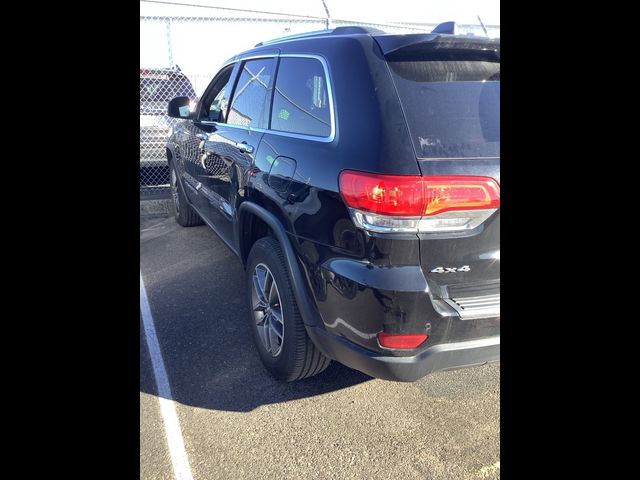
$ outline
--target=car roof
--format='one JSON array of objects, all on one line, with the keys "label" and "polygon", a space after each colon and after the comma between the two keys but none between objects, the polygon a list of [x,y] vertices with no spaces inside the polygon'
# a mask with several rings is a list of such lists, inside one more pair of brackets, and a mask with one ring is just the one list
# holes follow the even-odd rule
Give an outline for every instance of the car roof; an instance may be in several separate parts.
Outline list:
[{"label": "car roof", "polygon": [[430,33],[390,34],[375,28],[359,26],[342,26],[331,29],[321,30],[281,37],[257,43],[254,48],[240,53],[227,60],[225,65],[250,55],[272,53],[283,44],[287,44],[288,49],[295,49],[295,44],[299,42],[305,42],[307,48],[309,40],[322,42],[325,40],[348,39],[356,37],[369,36],[375,40],[385,56],[403,49],[436,47],[440,49],[459,49],[500,52],[500,39],[484,37],[471,34],[461,35],[456,32],[457,28],[454,22],[445,22],[435,27]]}]

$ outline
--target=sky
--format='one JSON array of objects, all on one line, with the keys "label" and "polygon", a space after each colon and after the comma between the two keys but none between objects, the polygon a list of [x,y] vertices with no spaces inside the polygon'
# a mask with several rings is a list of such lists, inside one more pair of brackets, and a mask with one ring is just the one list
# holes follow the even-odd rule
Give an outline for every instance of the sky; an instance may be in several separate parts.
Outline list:
[{"label": "sky", "polygon": [[[165,67],[178,64],[184,73],[188,75],[199,96],[222,63],[237,53],[251,48],[260,41],[325,28],[323,20],[308,22],[293,21],[285,23],[258,21],[271,16],[244,12],[226,12],[210,8],[198,8],[140,1],[141,22],[140,27],[140,67]],[[332,19],[347,20],[356,22],[392,24],[406,22],[435,24],[447,21],[454,21],[460,24],[478,25],[477,14],[486,26],[500,26],[499,0],[325,0]],[[293,14],[327,18],[321,0],[164,0],[172,3],[211,6]],[[187,17],[184,21],[172,21],[169,35],[166,23],[156,16]],[[255,18],[255,21],[226,21],[225,17],[246,18]],[[213,22],[196,20],[203,17],[219,18]]]},{"label": "sky", "polygon": [[[422,22],[429,23],[449,21],[455,21],[464,24],[477,23],[477,14],[486,25],[500,25],[500,5],[499,0],[345,0],[324,0],[332,18],[340,19],[379,22]],[[168,0],[177,3],[182,3],[289,13],[324,17],[325,13],[321,0]],[[141,7],[150,5],[146,2],[141,2]]]}]

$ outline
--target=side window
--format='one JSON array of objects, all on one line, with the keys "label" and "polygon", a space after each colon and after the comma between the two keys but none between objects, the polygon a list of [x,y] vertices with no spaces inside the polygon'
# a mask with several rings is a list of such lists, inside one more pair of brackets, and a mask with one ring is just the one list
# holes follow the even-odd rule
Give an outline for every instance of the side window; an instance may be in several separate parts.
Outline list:
[{"label": "side window", "polygon": [[331,132],[331,123],[329,101],[324,68],[319,60],[311,58],[286,58],[281,58],[276,82],[271,119],[271,129],[286,132],[323,137],[328,137]]},{"label": "side window", "polygon": [[271,95],[271,84],[275,62],[274,58],[252,60],[244,62],[236,85],[227,123],[237,125],[259,128],[268,128],[269,103]]},{"label": "side window", "polygon": [[229,65],[215,81],[213,88],[208,93],[207,99],[200,114],[200,119],[205,121],[226,122],[226,114],[231,91],[230,77],[233,70],[233,65]]}]

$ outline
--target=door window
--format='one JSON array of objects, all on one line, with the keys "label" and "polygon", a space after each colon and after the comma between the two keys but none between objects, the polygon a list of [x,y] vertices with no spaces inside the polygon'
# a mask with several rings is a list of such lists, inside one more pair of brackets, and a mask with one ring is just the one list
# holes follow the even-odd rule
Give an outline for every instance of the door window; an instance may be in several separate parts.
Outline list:
[{"label": "door window", "polygon": [[213,86],[208,93],[200,113],[200,120],[205,121],[209,121],[222,123],[226,122],[226,118],[231,90],[231,76],[233,69],[233,65],[228,65],[213,81]]},{"label": "door window", "polygon": [[268,127],[268,118],[271,93],[271,85],[275,60],[274,58],[248,60],[243,64],[235,90],[227,122],[229,124],[263,129]]}]

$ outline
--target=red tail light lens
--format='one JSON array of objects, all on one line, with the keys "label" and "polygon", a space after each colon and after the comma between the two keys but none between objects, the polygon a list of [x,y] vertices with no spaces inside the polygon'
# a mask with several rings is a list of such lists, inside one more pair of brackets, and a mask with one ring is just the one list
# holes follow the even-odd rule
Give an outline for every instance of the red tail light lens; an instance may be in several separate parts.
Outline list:
[{"label": "red tail light lens", "polygon": [[430,336],[426,334],[394,334],[381,332],[377,335],[379,344],[383,347],[387,348],[402,349],[412,349],[416,348],[426,341]]},{"label": "red tail light lens", "polygon": [[343,171],[339,177],[340,191],[347,205],[352,208],[378,214],[394,216],[410,216],[417,217],[435,215],[446,211],[465,210],[495,209],[500,207],[500,198],[499,185],[493,178],[476,176],[412,176],[380,175],[350,171]]},{"label": "red tail light lens", "polygon": [[341,193],[347,205],[352,208],[385,215],[402,216],[421,216],[424,205],[424,194],[422,177],[416,176],[379,175],[350,171],[342,171],[339,180]]}]

